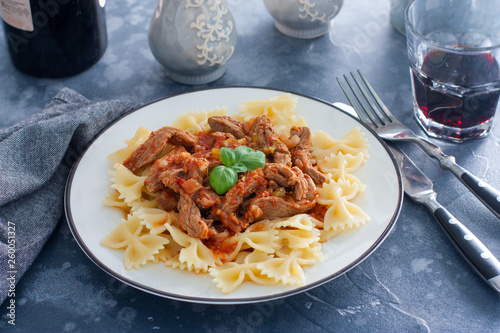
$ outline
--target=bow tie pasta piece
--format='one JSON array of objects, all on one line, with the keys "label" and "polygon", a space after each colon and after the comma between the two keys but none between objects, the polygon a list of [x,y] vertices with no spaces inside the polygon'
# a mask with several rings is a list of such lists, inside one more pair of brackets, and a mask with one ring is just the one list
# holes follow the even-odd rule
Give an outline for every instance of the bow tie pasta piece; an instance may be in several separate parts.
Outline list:
[{"label": "bow tie pasta piece", "polygon": [[301,259],[300,263],[302,266],[311,265],[315,264],[323,259],[322,246],[320,242],[310,243],[310,246],[302,248],[298,248],[294,249],[287,247],[282,247],[276,251],[275,256],[281,258],[285,258],[289,256],[292,252],[295,254],[296,258]]},{"label": "bow tie pasta piece", "polygon": [[318,161],[328,158],[333,154],[335,156],[340,152],[345,155],[349,154],[354,156],[362,153],[364,157],[363,164],[365,163],[369,156],[368,151],[369,146],[368,141],[358,127],[355,127],[340,140],[337,140],[327,133],[319,130],[315,132],[312,138],[312,146],[311,153],[313,158]]},{"label": "bow tie pasta piece", "polygon": [[314,245],[299,249],[288,249],[287,253],[281,253],[280,257],[276,257],[262,262],[257,265],[257,268],[261,270],[261,273],[273,279],[278,283],[285,285],[289,285],[293,286],[298,285],[303,285],[305,281],[305,276],[303,266],[312,265],[316,263],[322,259],[321,250],[321,244],[315,243]]},{"label": "bow tie pasta piece", "polygon": [[175,118],[177,119],[172,123],[173,127],[179,128],[187,131],[193,134],[197,134],[202,131],[208,132],[210,129],[208,122],[208,118],[215,116],[223,116],[227,115],[227,108],[216,108],[216,109],[209,111],[204,110],[200,111],[197,110],[195,111],[192,110]]},{"label": "bow tie pasta piece", "polygon": [[133,202],[139,200],[142,196],[142,194],[145,190],[144,181],[148,178],[145,176],[138,176],[136,175],[123,165],[119,163],[115,163],[113,167],[114,170],[109,171],[111,178],[112,183],[111,187],[117,190],[120,194],[118,198],[123,200],[129,205]]},{"label": "bow tie pasta piece", "polygon": [[269,286],[276,285],[276,280],[265,275],[256,267],[262,262],[271,259],[272,255],[257,250],[250,253],[246,253],[242,263],[230,262],[209,269],[209,275],[213,277],[214,284],[224,293],[229,293],[233,291],[245,281],[252,281],[260,285],[267,285]]},{"label": "bow tie pasta piece", "polygon": [[183,247],[180,251],[179,256],[179,262],[188,265],[185,267],[189,270],[208,271],[208,268],[222,264],[221,259],[217,256],[199,239],[191,237],[178,228],[169,224],[164,224],[175,242]]},{"label": "bow tie pasta piece", "polygon": [[278,246],[278,239],[279,241],[278,231],[273,229],[268,229],[270,230],[258,231],[246,230],[245,232],[237,234],[225,240],[224,241],[224,247],[229,247],[233,249],[225,261],[230,261],[234,259],[239,252],[243,250],[252,249],[257,250],[263,253],[273,253]]},{"label": "bow tie pasta piece", "polygon": [[320,234],[319,230],[315,229],[310,230],[290,229],[280,229],[278,234],[279,238],[279,244],[282,246],[286,246],[290,248],[295,249],[305,248],[311,246],[311,244],[316,243],[320,240]]},{"label": "bow tie pasta piece", "polygon": [[149,229],[150,233],[154,235],[159,234],[167,230],[166,224],[169,224],[177,226],[178,224],[178,214],[173,212],[167,212],[158,208],[154,208],[142,207],[137,210],[137,215],[142,219],[141,223]]},{"label": "bow tie pasta piece", "polygon": [[333,153],[329,156],[317,161],[318,169],[325,174],[331,174],[330,178],[336,181],[341,180],[346,180],[352,183],[358,183],[364,191],[364,186],[359,178],[351,173],[355,171],[365,162],[365,155],[361,152],[356,155],[349,154],[345,155],[339,151],[337,155],[333,154]]},{"label": "bow tie pasta piece", "polygon": [[320,243],[323,243],[331,239],[336,236],[343,231],[342,229],[338,229],[336,230],[332,229],[328,230],[321,229],[320,232]]},{"label": "bow tie pasta piece", "polygon": [[160,249],[158,253],[154,255],[154,258],[153,263],[166,262],[175,256],[179,253],[182,247],[173,241],[171,235],[167,234],[161,234],[161,236],[165,238],[170,242],[166,244],[165,244],[163,249]]},{"label": "bow tie pasta piece", "polygon": [[154,255],[159,253],[159,250],[164,248],[164,245],[170,243],[167,238],[157,235],[143,234],[144,227],[141,223],[140,217],[135,213],[128,216],[126,220],[122,218],[122,223],[117,226],[114,230],[101,241],[101,244],[109,248],[116,249],[125,249],[124,258],[124,265],[126,269],[137,268],[149,261],[154,261],[155,259]]},{"label": "bow tie pasta piece", "polygon": [[339,180],[338,182],[333,181],[323,184],[323,187],[319,189],[318,203],[329,207],[326,212],[323,226],[324,230],[343,230],[346,228],[357,228],[371,220],[370,217],[357,205],[349,201],[355,197],[359,190],[359,187],[357,183],[352,184],[346,181]]},{"label": "bow tie pasta piece", "polygon": [[335,180],[329,180],[328,182],[323,184],[322,188],[318,188],[319,194],[318,202],[325,205],[332,204],[335,200],[336,197],[341,197],[346,200],[351,200],[355,198],[358,193],[360,193],[360,186],[356,183],[351,183],[347,181],[343,180],[333,181]]},{"label": "bow tie pasta piece", "polygon": [[247,101],[240,103],[239,108],[239,112],[243,117],[248,119],[262,115],[266,115],[274,123],[282,117],[291,116],[295,115],[295,111],[297,103],[297,98],[293,97],[289,92],[281,95],[275,96],[268,99],[263,99]]},{"label": "bow tie pasta piece", "polygon": [[114,190],[109,192],[105,199],[103,200],[103,204],[109,207],[115,207],[119,208],[123,210],[128,210],[129,206],[124,200],[119,198],[120,194],[121,195],[118,191]]},{"label": "bow tie pasta piece", "polygon": [[269,286],[277,285],[274,278],[270,278],[262,273],[257,267],[258,263],[242,264],[238,264],[234,262],[230,262],[221,266],[210,268],[209,273],[213,278],[213,282],[223,293],[227,294],[233,291],[245,281],[252,281],[260,285]]},{"label": "bow tie pasta piece", "polygon": [[[208,272],[205,268],[201,267],[197,267],[187,262],[181,262],[179,258],[180,256],[180,249],[179,252],[176,254],[165,259],[165,265],[172,268],[177,269],[183,270],[196,273],[197,274],[203,273],[203,274]],[[182,246],[181,249],[182,251]]]},{"label": "bow tie pasta piece", "polygon": [[134,201],[129,205],[130,209],[130,212],[134,212],[142,208],[158,208],[158,205],[155,199],[154,198],[149,200],[147,200],[143,198],[143,199],[135,201]]},{"label": "bow tie pasta piece", "polygon": [[307,214],[298,214],[291,217],[278,219],[272,221],[273,227],[277,229],[280,228],[293,228],[303,230],[312,230],[315,226],[315,219],[311,216]]},{"label": "bow tie pasta piece", "polygon": [[263,263],[257,264],[257,268],[261,270],[261,274],[265,275],[273,279],[278,283],[285,285],[295,286],[296,285],[303,285],[305,280],[304,272],[302,268],[296,259],[294,255],[296,255],[291,253],[288,257],[284,258],[275,258],[268,260]]},{"label": "bow tie pasta piece", "polygon": [[207,271],[201,268],[196,268],[192,265],[189,265],[185,262],[181,262],[179,258],[180,252],[184,247],[180,245],[174,241],[171,235],[167,234],[163,234],[163,236],[170,240],[170,243],[166,244],[164,248],[160,250],[158,254],[155,257],[156,262],[164,262],[167,267],[195,272],[196,273],[207,273]]},{"label": "bow tie pasta piece", "polygon": [[143,127],[139,127],[139,128],[133,138],[125,139],[126,147],[123,148],[113,153],[108,156],[108,160],[112,162],[113,164],[117,163],[121,163],[132,154],[132,152],[138,148],[141,144],[145,142],[150,135],[152,131]]},{"label": "bow tie pasta piece", "polygon": [[240,104],[239,109],[239,113],[242,117],[234,117],[237,119],[243,121],[248,121],[252,118],[265,115],[269,118],[274,125],[277,131],[282,133],[289,134],[290,130],[293,126],[299,127],[306,126],[306,120],[301,116],[294,115],[295,113],[297,102],[297,98],[292,96],[289,92],[285,94],[276,96],[266,99],[247,101]]}]

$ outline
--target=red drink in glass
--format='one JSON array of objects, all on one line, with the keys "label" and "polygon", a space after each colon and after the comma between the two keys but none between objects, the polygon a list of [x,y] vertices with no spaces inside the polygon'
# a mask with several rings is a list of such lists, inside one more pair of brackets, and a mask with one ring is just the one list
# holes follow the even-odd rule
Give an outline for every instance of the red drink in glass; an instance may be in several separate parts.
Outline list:
[{"label": "red drink in glass", "polygon": [[481,136],[483,132],[476,130],[492,121],[498,104],[500,92],[499,88],[500,72],[499,65],[493,55],[482,53],[460,54],[451,51],[441,50],[433,50],[426,55],[419,71],[411,65],[412,83],[416,106],[417,118],[424,127],[436,127],[447,135],[453,137],[458,141],[471,137]]},{"label": "red drink in glass", "polygon": [[500,27],[499,22],[500,7],[496,2],[488,0],[464,0],[456,1],[412,0],[406,9],[405,18],[406,36],[414,100],[414,113],[419,123],[429,136],[460,142],[468,139],[484,137],[488,135],[491,129],[499,100],[500,88]]}]

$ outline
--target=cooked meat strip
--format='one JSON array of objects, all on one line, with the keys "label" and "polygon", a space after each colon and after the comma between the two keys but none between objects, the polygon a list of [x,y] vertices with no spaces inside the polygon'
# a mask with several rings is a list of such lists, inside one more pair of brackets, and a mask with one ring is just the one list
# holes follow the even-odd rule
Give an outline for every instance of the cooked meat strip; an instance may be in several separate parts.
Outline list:
[{"label": "cooked meat strip", "polygon": [[[301,174],[303,175],[298,177],[298,181],[294,188],[294,198],[298,201],[306,200],[315,202],[315,201],[319,195],[319,191],[318,191],[314,182],[310,176],[306,174]],[[301,170],[297,168],[298,172]]]},{"label": "cooked meat strip", "polygon": [[197,205],[199,207],[203,209],[207,209],[220,204],[221,200],[219,196],[212,190],[208,188],[203,187],[197,191],[193,194],[193,199]]},{"label": "cooked meat strip", "polygon": [[291,165],[291,162],[290,153],[288,152],[275,151],[273,156],[274,160],[274,162],[279,163],[281,163],[285,165]]},{"label": "cooked meat strip", "polygon": [[280,163],[267,163],[264,168],[265,177],[270,180],[274,181],[283,187],[293,187],[293,197],[295,201],[308,200],[315,200],[315,194],[317,191],[315,184],[309,176],[304,174],[299,168],[295,167],[291,168]]},{"label": "cooked meat strip", "polygon": [[290,153],[286,145],[278,139],[275,133],[274,126],[267,116],[259,116],[254,119],[248,135],[251,143],[250,145],[252,148],[261,150],[267,155],[272,155],[274,162],[281,163],[287,165],[291,165],[291,158]]},{"label": "cooked meat strip", "polygon": [[208,176],[209,161],[204,158],[192,155],[185,151],[184,147],[179,146],[174,148],[166,155],[156,161],[151,168],[148,177],[145,182],[145,185],[148,190],[154,193],[166,187],[170,188],[176,192],[179,192],[179,179],[193,179],[202,184],[207,174]]},{"label": "cooked meat strip", "polygon": [[264,174],[269,183],[274,182],[283,187],[289,189],[293,188],[293,192],[291,195],[279,196],[270,195],[264,196],[258,196],[245,205],[244,219],[251,223],[258,220],[285,217],[306,212],[314,206],[319,193],[313,181],[309,175],[305,174],[297,167],[291,167],[278,163],[267,163],[264,168]]},{"label": "cooked meat strip", "polygon": [[155,200],[162,209],[168,212],[174,211],[177,210],[178,202],[178,198],[174,191],[171,190],[167,188],[166,188],[162,190],[160,194]]},{"label": "cooked meat strip", "polygon": [[165,186],[177,192],[180,192],[180,184],[182,180],[192,179],[199,183],[203,183],[206,176],[208,176],[208,170],[209,162],[203,158],[193,156],[188,153],[184,154],[179,154],[175,165],[179,167],[175,168],[167,169],[157,176],[159,180]]},{"label": "cooked meat strip", "polygon": [[162,154],[169,144],[183,146],[189,149],[193,149],[197,142],[196,136],[184,130],[168,126],[166,126],[156,131],[152,132],[148,139],[131,154],[131,156],[126,159],[123,164],[133,172],[141,168],[151,164]]},{"label": "cooked meat strip", "polygon": [[182,178],[178,180],[179,184],[183,191],[189,195],[192,195],[203,187],[198,181],[194,179],[190,179],[186,180]]},{"label": "cooked meat strip", "polygon": [[318,170],[312,166],[310,150],[312,145],[310,128],[306,127],[293,127],[290,132],[290,137],[297,135],[299,138],[299,143],[295,147],[290,150],[291,154],[291,160],[293,164],[301,169],[301,170],[312,178],[315,184],[323,184],[326,180],[326,176]]},{"label": "cooked meat strip", "polygon": [[212,244],[219,242],[223,242],[222,241],[230,236],[231,236],[230,231],[226,229],[222,231],[219,231],[214,228],[215,227],[210,227],[209,230],[209,238]]},{"label": "cooked meat strip", "polygon": [[209,228],[206,221],[202,217],[199,209],[189,195],[181,191],[178,204],[178,209],[179,213],[178,217],[181,228],[187,232],[190,236],[201,239],[207,239],[209,236]]},{"label": "cooked meat strip", "polygon": [[[166,185],[164,182],[166,175],[171,180],[166,182],[173,185],[177,184],[176,180],[184,171],[183,163],[185,159],[191,156],[185,149],[183,146],[176,146],[169,153],[156,161],[151,168],[148,177],[145,181],[145,185],[148,190],[154,193],[164,189]],[[173,190],[177,190],[176,186],[174,186]]]},{"label": "cooked meat strip", "polygon": [[188,181],[179,180],[180,186],[185,193],[189,195],[199,208],[204,209],[208,209],[216,205],[220,205],[221,201],[220,197],[212,190],[202,185],[197,181],[193,179],[186,180]]},{"label": "cooked meat strip", "polygon": [[[289,200],[290,196],[285,198],[273,196],[269,196],[267,197],[261,197],[251,200],[250,206],[245,213],[244,217],[251,223],[257,221],[257,220],[278,218],[292,216],[297,214],[304,213],[311,209],[315,205],[315,201],[306,200],[298,201]],[[257,216],[253,212],[260,212]]]},{"label": "cooked meat strip", "polygon": [[296,174],[293,172],[292,168],[289,167],[280,163],[267,163],[264,167],[264,173],[266,178],[270,180],[274,180],[278,184],[283,187],[289,187],[294,185],[295,183]]},{"label": "cooked meat strip", "polygon": [[193,179],[202,184],[206,176],[208,176],[210,162],[206,159],[202,157],[192,155],[186,159],[183,164],[184,168],[183,170],[186,175],[185,179]]},{"label": "cooked meat strip", "polygon": [[220,210],[217,215],[220,215],[222,223],[234,232],[240,232],[248,226],[248,222],[237,217],[237,210],[245,198],[256,191],[260,188],[266,188],[267,184],[267,180],[265,179],[263,170],[260,168],[252,171],[243,176],[226,194],[223,200]]},{"label": "cooked meat strip", "polygon": [[194,150],[198,153],[199,151],[201,154],[206,153],[211,153],[213,148],[220,149],[225,142],[232,139],[236,141],[235,137],[231,133],[215,132],[211,132],[207,133],[203,132],[199,132],[199,143]]},{"label": "cooked meat strip", "polygon": [[233,135],[237,139],[241,139],[245,137],[245,133],[243,129],[243,123],[228,116],[214,116],[207,119],[210,127],[213,132],[220,132],[229,133]]}]

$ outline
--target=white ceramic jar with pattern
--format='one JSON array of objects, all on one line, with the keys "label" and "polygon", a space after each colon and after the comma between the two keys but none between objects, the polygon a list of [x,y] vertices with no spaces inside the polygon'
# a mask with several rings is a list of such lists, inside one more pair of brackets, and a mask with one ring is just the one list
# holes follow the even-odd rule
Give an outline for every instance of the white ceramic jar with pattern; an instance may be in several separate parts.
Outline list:
[{"label": "white ceramic jar with pattern", "polygon": [[225,0],[159,0],[150,24],[149,33],[149,44],[152,52],[157,61],[165,67],[168,77],[177,82],[190,85],[203,84],[217,80],[225,73],[226,63],[234,53],[237,42],[237,34],[232,14],[227,5]]},{"label": "white ceramic jar with pattern", "polygon": [[333,19],[338,13],[343,4],[343,0],[264,0],[264,4],[271,15],[274,19],[274,23],[277,29],[282,33],[288,36],[296,38],[302,38],[306,39],[319,37],[328,33],[332,27]]}]

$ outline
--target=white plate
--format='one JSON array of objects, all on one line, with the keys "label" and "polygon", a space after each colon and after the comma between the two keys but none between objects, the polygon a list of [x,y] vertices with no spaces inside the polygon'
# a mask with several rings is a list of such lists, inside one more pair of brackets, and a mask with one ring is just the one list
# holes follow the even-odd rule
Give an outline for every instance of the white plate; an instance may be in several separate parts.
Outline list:
[{"label": "white plate", "polygon": [[360,127],[370,145],[368,162],[354,173],[366,184],[366,191],[354,201],[372,218],[368,224],[354,231],[343,233],[323,244],[324,259],[314,266],[305,269],[306,278],[305,285],[300,287],[260,286],[253,283],[245,283],[227,296],[216,288],[208,274],[196,274],[167,267],[162,264],[149,264],[137,270],[125,270],[123,263],[123,251],[107,249],[100,244],[101,239],[120,223],[121,214],[118,210],[104,206],[102,200],[110,190],[108,171],[111,167],[106,156],[124,146],[124,140],[133,136],[140,125],[153,130],[171,124],[180,114],[193,110],[209,110],[219,107],[226,107],[229,114],[237,112],[239,104],[244,101],[267,98],[285,93],[275,89],[244,87],[223,87],[180,94],[151,103],[124,116],[113,123],[97,136],[73,168],[68,180],[65,197],[65,210],[70,229],[81,248],[94,263],[109,274],[127,284],[144,291],[164,297],[191,302],[214,304],[238,304],[264,301],[292,295],[323,284],[343,274],[357,265],[375,250],[390,232],[399,214],[403,196],[400,172],[387,146],[370,130],[353,117],[320,100],[294,93],[298,97],[297,114],[303,115],[312,131],[322,130],[339,139],[355,127]]}]

